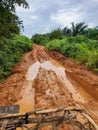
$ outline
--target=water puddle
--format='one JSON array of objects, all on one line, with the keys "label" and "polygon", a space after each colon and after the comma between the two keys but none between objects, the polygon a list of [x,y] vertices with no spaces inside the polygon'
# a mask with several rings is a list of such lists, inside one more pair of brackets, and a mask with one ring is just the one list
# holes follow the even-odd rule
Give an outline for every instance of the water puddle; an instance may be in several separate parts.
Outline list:
[{"label": "water puddle", "polygon": [[30,67],[27,74],[27,80],[34,80],[36,78],[39,71],[40,66],[41,67],[47,70],[52,70],[53,71],[58,75],[63,78],[63,76],[65,73],[65,69],[62,67],[55,67],[51,62],[47,61],[43,62],[44,63],[37,62]]},{"label": "water puddle", "polygon": [[30,81],[28,81],[24,87],[24,88],[21,94],[22,96],[22,98],[18,101],[14,104],[16,104],[20,105],[20,111],[18,112],[25,112],[32,111],[34,108],[34,89],[32,87],[32,82]]},{"label": "water puddle", "polygon": [[[76,90],[72,84],[68,79],[66,76],[65,69],[63,66],[59,65],[56,61],[52,60],[53,61],[46,61],[42,63],[38,62],[38,61],[32,65],[31,66],[28,71],[26,77],[27,80],[31,81],[35,79],[36,78],[39,71],[39,69],[40,67],[45,69],[48,70],[54,71],[59,79],[70,92],[70,94],[71,92],[73,97],[76,101],[85,102],[85,100],[80,93]],[[49,93],[49,91],[46,92]]]},{"label": "water puddle", "polygon": [[77,89],[75,89],[71,82],[67,79],[69,78],[63,77],[62,82],[63,83],[64,83],[66,88],[72,93],[72,98],[73,96],[74,100],[79,101],[83,103],[85,102],[85,99],[84,98]]},{"label": "water puddle", "polygon": [[[22,98],[18,101],[14,104],[16,104],[20,105],[20,108],[19,113],[28,112],[35,110],[34,109],[34,103],[35,105],[34,101],[35,103],[34,98],[34,89],[32,87],[32,82],[30,81],[28,81],[24,87],[24,88],[21,94],[22,96]],[[22,129],[18,127],[16,130],[20,130]],[[31,127],[33,125],[29,124],[28,127]],[[34,115],[31,116],[34,117]]]}]

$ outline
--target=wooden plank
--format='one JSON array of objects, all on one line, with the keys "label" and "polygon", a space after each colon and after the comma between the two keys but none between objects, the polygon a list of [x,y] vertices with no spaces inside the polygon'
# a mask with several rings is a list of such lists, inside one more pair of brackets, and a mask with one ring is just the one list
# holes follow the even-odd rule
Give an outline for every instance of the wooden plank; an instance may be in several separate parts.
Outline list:
[{"label": "wooden plank", "polygon": [[9,114],[19,113],[19,105],[12,105],[10,106],[0,106],[0,113],[11,113]]},{"label": "wooden plank", "polygon": [[[71,107],[65,108],[66,107],[63,107],[55,109],[44,110],[40,110],[40,109],[29,112],[27,112],[29,116],[32,115],[36,115],[34,114],[38,115],[36,114],[42,114],[53,113],[63,111],[75,111],[80,112],[84,111],[80,108],[75,107]],[[0,119],[4,119],[14,117],[12,118],[17,117],[21,117],[25,116],[26,112],[25,113],[11,114],[6,115],[2,115],[1,114]]]}]

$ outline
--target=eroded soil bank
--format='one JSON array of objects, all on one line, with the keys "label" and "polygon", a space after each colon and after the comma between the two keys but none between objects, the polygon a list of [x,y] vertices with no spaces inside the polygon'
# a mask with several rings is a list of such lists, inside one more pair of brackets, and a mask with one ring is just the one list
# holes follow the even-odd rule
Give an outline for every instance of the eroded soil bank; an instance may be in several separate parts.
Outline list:
[{"label": "eroded soil bank", "polygon": [[[20,60],[22,61],[15,66],[14,65],[11,76],[8,77],[7,80],[0,84],[0,105],[20,104],[20,112],[32,111],[34,109],[42,108],[44,109],[55,108],[63,106],[79,106],[85,109],[91,116],[95,121],[98,125],[98,76],[84,67],[67,58],[56,52],[47,52],[47,51],[44,47],[33,44],[33,47],[32,51],[24,55],[24,57]],[[70,129],[68,126],[64,128],[62,125],[61,130],[66,129],[64,130]]]}]

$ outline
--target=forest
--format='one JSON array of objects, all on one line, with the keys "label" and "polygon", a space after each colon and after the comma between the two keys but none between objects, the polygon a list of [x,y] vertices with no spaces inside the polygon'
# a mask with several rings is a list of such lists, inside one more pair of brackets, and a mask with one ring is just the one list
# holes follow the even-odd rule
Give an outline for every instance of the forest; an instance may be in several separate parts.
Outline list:
[{"label": "forest", "polygon": [[1,81],[8,77],[11,73],[12,66],[17,63],[23,54],[31,49],[31,43],[32,43],[31,39],[27,38],[26,36],[22,36],[21,33],[21,29],[23,29],[23,23],[16,14],[16,6],[22,6],[24,8],[29,8],[29,6],[26,0],[1,0],[0,3],[0,81]]},{"label": "forest", "polygon": [[84,65],[88,68],[97,73],[98,71],[98,26],[90,28],[85,22],[73,23],[75,22],[70,23],[71,27],[70,28],[66,26],[63,28],[59,27],[45,34],[38,34],[36,31],[32,36],[31,38],[26,37],[21,34],[21,29],[23,29],[23,23],[16,14],[15,8],[17,4],[17,6],[21,6],[26,9],[30,7],[26,1],[27,0],[1,0],[0,3],[0,81],[2,81],[10,75],[11,73],[12,66],[18,62],[24,53],[25,53],[31,50],[32,43],[34,43],[45,46],[49,51],[56,51],[62,54],[66,57],[73,59],[79,63]]},{"label": "forest", "polygon": [[71,27],[69,29],[66,25],[66,27],[62,29],[60,27],[54,30],[49,33],[45,34],[37,34],[33,35],[31,39],[32,39],[33,42],[38,44],[41,45],[45,46],[49,51],[56,51],[62,54],[66,57],[73,59],[79,63],[84,65],[90,69],[97,73],[98,71],[98,28],[97,26],[93,28],[89,28],[88,25],[85,24],[85,22],[76,23],[72,22],[74,23],[71,23]]}]

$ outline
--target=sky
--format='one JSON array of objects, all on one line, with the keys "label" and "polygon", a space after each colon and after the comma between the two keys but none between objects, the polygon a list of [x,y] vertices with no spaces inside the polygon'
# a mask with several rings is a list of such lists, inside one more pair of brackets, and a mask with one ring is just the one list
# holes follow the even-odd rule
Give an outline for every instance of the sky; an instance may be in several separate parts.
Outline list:
[{"label": "sky", "polygon": [[27,36],[31,38],[33,34],[40,33],[42,34],[47,33],[53,30],[58,28],[59,27],[63,28],[66,26],[70,27],[72,22],[78,23],[79,22],[85,22],[89,27],[93,27],[98,25],[98,0],[26,0],[29,4],[29,9],[25,9],[21,7],[17,7],[16,9],[16,13],[23,22],[24,28],[24,32],[22,32],[22,34]]}]

